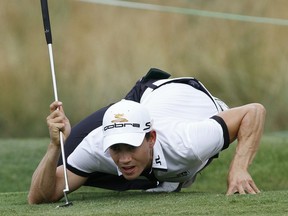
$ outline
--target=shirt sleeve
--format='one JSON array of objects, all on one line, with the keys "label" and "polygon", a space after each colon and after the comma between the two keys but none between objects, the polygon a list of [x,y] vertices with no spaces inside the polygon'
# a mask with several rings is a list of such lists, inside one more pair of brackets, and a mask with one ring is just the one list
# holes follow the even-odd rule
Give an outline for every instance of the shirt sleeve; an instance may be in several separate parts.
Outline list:
[{"label": "shirt sleeve", "polygon": [[194,154],[203,162],[207,160],[217,154],[223,149],[224,145],[224,139],[222,126],[218,122],[213,119],[208,119],[201,121],[197,122],[183,123],[183,130],[179,133],[182,133],[184,145],[188,148],[193,150]]},{"label": "shirt sleeve", "polygon": [[86,136],[83,140],[77,147],[69,156],[67,160],[67,169],[76,174],[85,177],[87,177],[94,172],[101,172],[113,174],[118,174],[116,165],[114,163],[108,152],[106,153],[104,152],[102,143],[103,137],[102,130],[100,126],[94,130]]},{"label": "shirt sleeve", "polygon": [[224,120],[219,116],[216,115],[210,118],[213,119],[217,122],[218,122],[221,127],[222,127],[223,133],[224,143],[222,149],[223,150],[229,147],[230,142],[230,138],[228,128]]}]

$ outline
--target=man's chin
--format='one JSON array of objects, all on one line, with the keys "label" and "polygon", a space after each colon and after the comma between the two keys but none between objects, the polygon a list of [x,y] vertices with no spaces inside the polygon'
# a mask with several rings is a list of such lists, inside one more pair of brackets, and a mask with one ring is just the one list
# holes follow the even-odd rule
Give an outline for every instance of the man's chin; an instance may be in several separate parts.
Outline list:
[{"label": "man's chin", "polygon": [[141,172],[139,172],[139,173],[134,171],[134,172],[127,173],[123,172],[122,173],[123,177],[127,180],[134,180],[138,178],[140,176]]},{"label": "man's chin", "polygon": [[137,179],[139,176],[140,175],[128,175],[122,174],[125,179],[130,181],[133,180]]}]

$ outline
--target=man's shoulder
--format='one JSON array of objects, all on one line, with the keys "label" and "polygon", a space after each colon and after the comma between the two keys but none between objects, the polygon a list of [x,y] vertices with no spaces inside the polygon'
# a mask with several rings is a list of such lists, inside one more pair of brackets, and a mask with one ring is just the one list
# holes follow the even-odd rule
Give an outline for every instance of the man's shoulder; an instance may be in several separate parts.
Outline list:
[{"label": "man's shoulder", "polygon": [[[103,141],[103,135],[102,126],[98,127],[93,130],[83,139],[79,145],[80,148],[86,149],[86,151],[91,152],[96,151],[105,153],[104,152],[102,143]],[[77,148],[76,149],[77,151]]]}]

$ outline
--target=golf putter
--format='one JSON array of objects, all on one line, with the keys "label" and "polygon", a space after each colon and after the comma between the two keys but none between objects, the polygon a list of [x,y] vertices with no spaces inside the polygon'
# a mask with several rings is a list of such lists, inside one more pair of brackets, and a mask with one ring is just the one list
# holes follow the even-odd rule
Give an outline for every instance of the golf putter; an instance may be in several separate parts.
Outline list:
[{"label": "golf putter", "polygon": [[[46,40],[47,42],[49,55],[50,63],[52,78],[54,94],[55,101],[58,101],[57,87],[56,80],[54,65],[53,55],[52,46],[52,35],[51,31],[49,15],[48,4],[47,0],[40,0],[41,4],[42,13],[44,28]],[[73,205],[73,203],[69,202],[67,194],[69,191],[68,179],[66,165],[66,161],[64,147],[63,135],[61,131],[60,132],[60,143],[62,159],[63,163],[64,173],[65,187],[63,190],[65,200],[65,204],[57,206],[57,208],[60,207],[67,207]]]}]

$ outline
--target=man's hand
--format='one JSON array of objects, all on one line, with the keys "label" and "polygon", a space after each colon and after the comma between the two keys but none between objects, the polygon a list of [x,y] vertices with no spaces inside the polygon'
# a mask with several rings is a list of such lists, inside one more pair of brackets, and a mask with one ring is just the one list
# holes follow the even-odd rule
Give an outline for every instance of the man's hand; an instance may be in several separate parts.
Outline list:
[{"label": "man's hand", "polygon": [[60,145],[60,135],[59,137],[60,131],[64,134],[63,135],[64,141],[68,137],[71,131],[71,128],[70,123],[68,119],[65,115],[62,105],[62,102],[56,101],[50,105],[50,114],[47,118],[47,123],[49,130],[51,144],[58,145]]},{"label": "man's hand", "polygon": [[228,181],[227,184],[228,189],[226,195],[232,195],[236,193],[243,194],[255,194],[260,193],[260,191],[257,187],[252,178],[248,172],[244,170],[240,170],[234,171],[235,170],[230,170],[228,177]]}]

